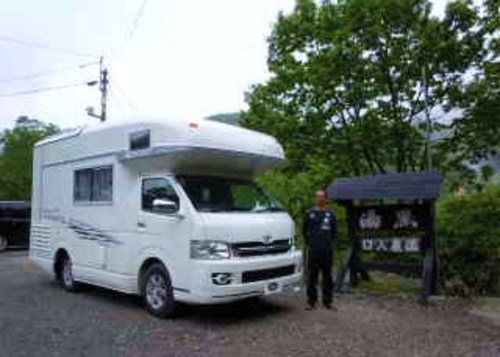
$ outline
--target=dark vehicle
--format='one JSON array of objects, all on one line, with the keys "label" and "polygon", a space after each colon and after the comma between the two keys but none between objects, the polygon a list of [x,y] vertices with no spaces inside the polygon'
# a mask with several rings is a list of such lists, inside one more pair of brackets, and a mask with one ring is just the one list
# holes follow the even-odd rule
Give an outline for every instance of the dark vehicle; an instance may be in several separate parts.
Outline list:
[{"label": "dark vehicle", "polygon": [[30,218],[31,212],[31,206],[30,202],[20,201],[0,201],[0,251],[4,251],[8,247],[25,248],[29,247]]}]

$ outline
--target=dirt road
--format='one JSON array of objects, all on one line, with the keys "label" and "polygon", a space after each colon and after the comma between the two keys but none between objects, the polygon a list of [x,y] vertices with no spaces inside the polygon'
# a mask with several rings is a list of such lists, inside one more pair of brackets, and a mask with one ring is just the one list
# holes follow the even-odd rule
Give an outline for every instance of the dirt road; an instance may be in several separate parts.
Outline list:
[{"label": "dirt road", "polygon": [[0,254],[0,356],[242,356],[463,356],[500,357],[500,328],[482,314],[472,302],[463,300],[437,301],[428,307],[419,306],[413,298],[391,297],[344,296],[337,300],[338,312],[322,310],[304,311],[302,297],[298,294],[214,307],[187,307],[181,316],[173,320],[158,320],[148,315],[142,308],[138,299],[102,289],[90,288],[75,294],[66,293],[48,277],[40,273],[27,263],[24,251]]}]

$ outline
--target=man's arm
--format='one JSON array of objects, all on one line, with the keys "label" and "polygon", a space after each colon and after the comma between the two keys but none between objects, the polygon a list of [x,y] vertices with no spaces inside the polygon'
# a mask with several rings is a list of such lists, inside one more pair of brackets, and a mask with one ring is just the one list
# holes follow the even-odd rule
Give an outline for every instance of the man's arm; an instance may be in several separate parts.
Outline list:
[{"label": "man's arm", "polygon": [[304,241],[307,248],[309,245],[309,212],[306,212],[305,216],[303,220],[302,230],[302,234],[304,238]]},{"label": "man's arm", "polygon": [[337,219],[336,215],[334,211],[332,211],[333,218],[331,221],[331,234],[332,242],[335,241],[335,240],[337,236]]}]

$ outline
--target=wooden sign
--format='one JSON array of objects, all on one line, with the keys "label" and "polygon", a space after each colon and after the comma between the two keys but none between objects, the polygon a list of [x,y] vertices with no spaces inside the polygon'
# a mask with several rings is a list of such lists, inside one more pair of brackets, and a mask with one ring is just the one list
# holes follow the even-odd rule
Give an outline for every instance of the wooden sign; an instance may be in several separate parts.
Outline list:
[{"label": "wooden sign", "polygon": [[[351,243],[351,247],[346,263],[337,275],[336,290],[341,291],[348,271],[350,276],[349,283],[354,286],[358,283],[359,278],[369,280],[368,270],[379,270],[424,278],[421,295],[422,301],[426,301],[428,296],[437,292],[438,276],[437,248],[435,234],[435,202],[439,195],[443,176],[437,172],[421,172],[419,173],[399,173],[340,179],[330,185],[327,189],[327,197],[345,206],[347,210],[348,233]],[[400,259],[398,255],[413,255],[412,259]],[[393,204],[388,202],[412,202],[412,204]],[[372,204],[379,201],[379,205]]]}]

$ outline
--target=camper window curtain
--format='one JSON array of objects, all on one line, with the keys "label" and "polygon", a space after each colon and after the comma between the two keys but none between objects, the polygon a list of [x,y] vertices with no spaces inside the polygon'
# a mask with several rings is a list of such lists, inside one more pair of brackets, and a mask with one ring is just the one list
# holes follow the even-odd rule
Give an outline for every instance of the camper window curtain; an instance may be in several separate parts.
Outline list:
[{"label": "camper window curtain", "polygon": [[74,182],[74,200],[80,202],[108,202],[112,201],[112,166],[104,167],[84,169],[75,171]]},{"label": "camper window curtain", "polygon": [[74,184],[74,201],[91,201],[92,174],[92,169],[86,169],[82,170],[75,171]]},{"label": "camper window curtain", "polygon": [[92,196],[92,201],[112,201],[112,171],[111,167],[95,169],[93,173]]}]

